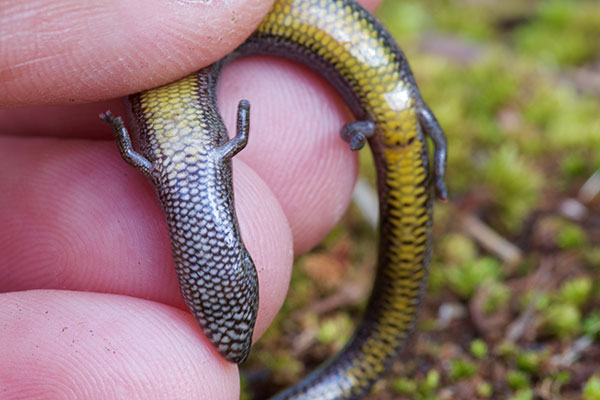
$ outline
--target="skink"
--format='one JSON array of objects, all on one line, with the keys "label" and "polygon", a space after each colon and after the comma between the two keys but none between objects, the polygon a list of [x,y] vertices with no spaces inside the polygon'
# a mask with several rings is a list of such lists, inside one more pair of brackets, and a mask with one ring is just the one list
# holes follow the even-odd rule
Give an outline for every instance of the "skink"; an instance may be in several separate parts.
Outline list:
[{"label": "skink", "polygon": [[[152,180],[168,222],[174,259],[181,290],[189,308],[216,349],[230,362],[243,362],[248,356],[258,304],[258,280],[253,262],[241,239],[233,205],[231,158],[247,144],[249,125],[249,103],[243,99],[238,105],[237,135],[230,140],[217,109],[216,84],[222,67],[233,59],[250,54],[269,54],[290,58],[306,65],[325,77],[344,99],[357,120],[344,126],[340,135],[357,151],[368,140],[374,159],[380,203],[380,240],[376,281],[363,318],[352,338],[341,352],[299,383],[277,395],[274,399],[356,399],[365,395],[399,353],[407,337],[413,329],[425,289],[431,252],[432,204],[431,187],[433,183],[440,198],[446,199],[445,183],[446,139],[436,119],[421,97],[405,56],[386,29],[369,13],[352,0],[277,0],[258,28],[246,42],[222,60],[174,83],[129,96],[129,118],[136,140],[136,151],[122,120],[108,112],[101,117],[112,126],[122,157]],[[426,135],[434,142],[433,166],[430,171]]]}]

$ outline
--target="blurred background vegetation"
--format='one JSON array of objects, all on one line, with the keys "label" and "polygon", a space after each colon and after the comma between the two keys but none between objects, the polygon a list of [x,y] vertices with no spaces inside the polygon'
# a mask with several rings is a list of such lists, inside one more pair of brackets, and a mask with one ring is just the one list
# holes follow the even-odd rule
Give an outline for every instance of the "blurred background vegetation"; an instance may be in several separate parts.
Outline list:
[{"label": "blurred background vegetation", "polygon": [[[448,183],[450,202],[435,205],[435,246],[428,293],[413,343],[373,392],[371,399],[600,399],[600,136],[600,0],[386,0],[377,14],[397,39],[409,59],[423,95],[446,132],[449,143]],[[245,368],[246,399],[261,398],[293,383],[339,350],[351,335],[369,292],[376,255],[376,236],[355,205],[319,248],[297,260],[287,300],[275,323],[255,348]],[[367,182],[373,175],[369,152],[361,152],[361,168]]]}]

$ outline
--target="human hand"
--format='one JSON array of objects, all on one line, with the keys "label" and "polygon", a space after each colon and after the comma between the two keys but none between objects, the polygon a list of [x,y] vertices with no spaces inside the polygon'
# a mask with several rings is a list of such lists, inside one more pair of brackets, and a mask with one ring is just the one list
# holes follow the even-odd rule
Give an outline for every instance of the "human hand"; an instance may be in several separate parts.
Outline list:
[{"label": "human hand", "polygon": [[[1,107],[30,107],[0,111],[0,344],[0,392],[3,398],[189,398],[232,399],[240,397],[237,367],[224,361],[213,349],[185,308],[177,285],[164,218],[147,180],[121,160],[109,129],[96,116],[109,108],[116,114],[125,114],[119,100],[99,102],[173,81],[225,55],[243,41],[269,9],[269,2],[144,2],[143,9],[132,2],[90,5],[71,0],[30,2],[25,6],[17,0],[4,3],[0,12],[0,48],[6,49],[0,60]],[[267,328],[284,299],[293,256],[314,246],[338,220],[349,202],[357,161],[337,134],[347,114],[336,95],[316,75],[299,66],[279,59],[253,57],[235,62],[223,72],[218,97],[224,119],[232,131],[238,99],[248,98],[252,103],[249,146],[234,158],[234,186],[242,236],[257,266],[260,283],[260,304],[255,339]],[[58,104],[96,102],[65,107]]]}]

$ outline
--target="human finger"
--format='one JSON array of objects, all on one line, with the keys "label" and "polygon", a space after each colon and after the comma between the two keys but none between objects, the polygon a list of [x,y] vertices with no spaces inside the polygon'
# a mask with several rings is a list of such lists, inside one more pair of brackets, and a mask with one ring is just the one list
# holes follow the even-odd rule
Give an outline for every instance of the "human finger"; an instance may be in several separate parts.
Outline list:
[{"label": "human finger", "polygon": [[0,11],[0,48],[4,49],[0,62],[0,94],[0,108],[46,104],[75,104],[126,95],[173,81],[219,59],[239,45],[254,29],[272,5],[270,0],[234,0],[226,2],[188,1],[164,1],[160,0],[83,2],[76,0],[38,0],[26,2],[10,0],[4,2]]},{"label": "human finger", "polygon": [[3,399],[27,398],[80,399],[206,399],[227,400],[239,398],[239,379],[237,366],[227,362],[215,351],[190,315],[178,309],[155,302],[124,296],[94,293],[50,290],[37,290],[0,294],[0,380]]},{"label": "human finger", "polygon": [[[3,192],[0,201],[0,292],[19,291],[30,289],[63,289],[123,294],[147,299],[184,308],[174,270],[166,222],[148,182],[136,171],[121,160],[112,143],[19,138],[0,138],[0,180]],[[286,292],[292,261],[292,239],[287,221],[277,201],[262,180],[251,169],[236,160],[234,168],[237,210],[242,237],[257,266],[260,283],[260,298],[257,335],[266,328],[282,303]]]}]

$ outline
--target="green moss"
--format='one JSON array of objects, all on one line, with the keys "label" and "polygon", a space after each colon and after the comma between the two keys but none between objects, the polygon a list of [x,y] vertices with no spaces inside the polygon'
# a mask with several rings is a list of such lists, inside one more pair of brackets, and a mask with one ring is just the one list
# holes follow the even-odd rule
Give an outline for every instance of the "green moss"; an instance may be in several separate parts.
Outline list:
[{"label": "green moss", "polygon": [[549,37],[553,32],[552,28],[541,24],[534,24],[523,29],[519,30],[515,36],[520,51],[528,55],[534,55],[540,58],[547,63],[554,64],[569,64],[576,65],[590,59],[591,55],[591,49],[586,42],[586,38],[577,31],[564,30],[562,35],[558,38],[554,37]]},{"label": "green moss", "polygon": [[551,302],[551,298],[547,291],[539,290],[530,290],[525,293],[520,299],[521,307],[523,310],[527,308],[531,302],[534,302],[533,307],[538,311],[544,310],[550,306]]},{"label": "green moss", "polygon": [[[505,69],[501,53],[490,53],[484,60],[472,66],[466,78],[469,85],[468,91],[469,101],[469,113],[474,116],[478,116],[492,121],[489,116],[494,116],[499,109],[504,106],[517,94],[519,87],[519,82],[514,73],[510,73]],[[496,137],[495,143],[499,142],[500,138]]]},{"label": "green moss", "polygon": [[600,246],[596,247],[592,247],[587,249],[584,249],[583,254],[586,261],[590,266],[599,270],[600,270]]},{"label": "green moss", "polygon": [[457,33],[462,36],[474,40],[481,40],[492,37],[494,31],[492,21],[493,15],[484,7],[479,6],[479,3],[472,3],[472,7],[459,7],[458,9],[454,3],[442,1],[444,2],[437,2],[430,11],[435,19],[437,25],[443,30]]},{"label": "green moss", "polygon": [[512,396],[508,399],[511,400],[531,400],[535,397],[533,397],[533,392],[531,388],[525,388],[527,389],[522,389],[518,391]]},{"label": "green moss", "polygon": [[470,298],[481,284],[485,282],[497,280],[501,277],[501,268],[500,264],[496,259],[489,257],[483,257],[467,263],[462,266],[452,267],[445,270],[446,275],[450,288],[459,295],[464,298]]},{"label": "green moss", "polygon": [[506,377],[507,383],[511,389],[515,390],[524,389],[530,386],[531,383],[529,375],[527,373],[520,371],[512,370],[508,372]]},{"label": "green moss", "polygon": [[424,385],[427,389],[432,390],[437,389],[440,383],[440,375],[438,371],[434,369],[433,369],[429,371],[428,372],[424,381]]},{"label": "green moss", "polygon": [[491,398],[493,394],[493,386],[488,382],[480,382],[479,384],[478,382],[476,389],[477,393],[480,397],[487,398]]},{"label": "green moss", "polygon": [[514,145],[506,144],[490,154],[483,171],[483,176],[493,193],[493,201],[500,209],[505,219],[505,223],[509,227],[516,228],[520,227],[526,215],[530,213],[539,200],[540,191],[542,187],[543,179],[541,174],[537,172],[533,165],[519,154],[519,150]]},{"label": "green moss", "polygon": [[483,359],[487,356],[488,352],[488,348],[486,343],[482,340],[480,339],[476,339],[471,342],[470,346],[470,350],[474,357],[475,357],[479,359]]},{"label": "green moss", "polygon": [[476,258],[477,252],[474,242],[468,237],[464,235],[456,233],[450,233],[442,238],[440,249],[441,254],[445,261],[455,265],[461,265],[465,263],[471,262]]},{"label": "green moss", "polygon": [[469,378],[475,375],[477,371],[477,365],[468,360],[464,359],[456,359],[451,361],[450,366],[450,376],[452,380],[456,381]]},{"label": "green moss", "polygon": [[393,391],[397,393],[406,395],[412,399],[419,400],[432,400],[436,399],[435,392],[439,385],[440,377],[439,372],[433,368],[427,374],[425,378],[421,381],[404,377],[398,378],[393,381],[391,386]]},{"label": "green moss", "polygon": [[595,14],[600,19],[600,12],[597,7],[585,6],[585,2],[578,2],[559,0],[548,0],[539,3],[538,13],[533,21],[516,30],[514,36],[517,47],[524,55],[536,57],[549,64],[572,65],[579,65],[593,58],[600,47],[592,42],[600,40],[596,27],[588,27],[588,18],[585,14],[586,12]]},{"label": "green moss", "polygon": [[559,371],[552,375],[553,385],[553,387],[558,391],[564,385],[570,382],[570,381],[572,377],[570,372],[568,371]]},{"label": "green moss", "polygon": [[518,353],[520,350],[513,342],[504,340],[506,341],[504,341],[500,342],[495,348],[495,353],[496,353],[500,356],[506,359],[511,359],[515,357]]},{"label": "green moss", "polygon": [[341,348],[348,340],[354,324],[348,314],[338,314],[333,318],[329,318],[323,321],[319,324],[319,328],[317,332],[317,340],[321,343],[330,345],[333,344],[337,348]]},{"label": "green moss", "polygon": [[545,309],[543,315],[543,326],[548,333],[558,336],[560,338],[568,338],[573,336],[580,331],[581,315],[577,307],[569,304],[554,304]]},{"label": "green moss", "polygon": [[560,301],[578,307],[580,307],[587,303],[591,293],[592,287],[592,282],[590,278],[586,277],[578,277],[567,281],[562,284],[559,290],[558,296]]},{"label": "green moss", "polygon": [[592,376],[586,383],[584,387],[582,392],[584,400],[600,400],[600,376]]},{"label": "green moss", "polygon": [[404,36],[417,33],[432,25],[431,16],[423,7],[420,3],[405,1],[400,2],[396,1],[384,1],[377,11],[377,15],[394,36]]},{"label": "green moss", "polygon": [[517,355],[516,364],[519,369],[520,370],[525,372],[534,374],[539,372],[540,368],[541,358],[539,354],[534,352],[522,352]]},{"label": "green moss", "polygon": [[278,352],[274,353],[266,352],[261,352],[260,357],[260,361],[272,371],[275,371],[277,374],[292,377],[296,377],[303,371],[304,367],[302,363],[297,357],[286,352]]},{"label": "green moss", "polygon": [[569,223],[565,222],[558,232],[556,239],[557,243],[561,248],[566,249],[576,248],[581,246],[585,243],[586,239],[586,235],[584,230],[578,225],[574,223]]},{"label": "green moss", "polygon": [[544,146],[546,150],[564,151],[566,147],[572,149],[579,147],[583,149],[589,149],[600,144],[600,120],[597,113],[598,101],[578,94],[574,88],[566,85],[560,85],[549,80],[541,80],[535,89],[533,95],[524,106],[523,113],[526,120],[535,124],[543,133]]},{"label": "green moss", "polygon": [[440,295],[446,288],[446,279],[444,269],[446,263],[438,262],[434,260],[432,264],[429,276],[427,289],[428,295],[432,297]]},{"label": "green moss", "polygon": [[[307,306],[310,300],[319,294],[314,284],[306,275],[301,268],[293,268],[289,292],[285,302],[280,313],[287,314],[292,310],[296,310]],[[294,263],[295,267],[302,263],[302,258],[298,258]]]},{"label": "green moss", "polygon": [[583,332],[590,337],[595,338],[600,334],[600,311],[595,311],[597,312],[593,312],[585,318],[582,327]]},{"label": "green moss", "polygon": [[587,174],[587,164],[582,154],[567,154],[561,161],[561,172],[566,179],[571,179],[584,176]]},{"label": "green moss", "polygon": [[411,379],[401,377],[394,380],[392,384],[392,390],[397,393],[404,394],[412,394],[416,393],[417,389],[417,382]]},{"label": "green moss", "polygon": [[507,307],[512,294],[510,288],[503,283],[499,281],[490,281],[485,283],[485,290],[486,296],[483,302],[482,308],[485,314],[489,315],[503,307]]}]

